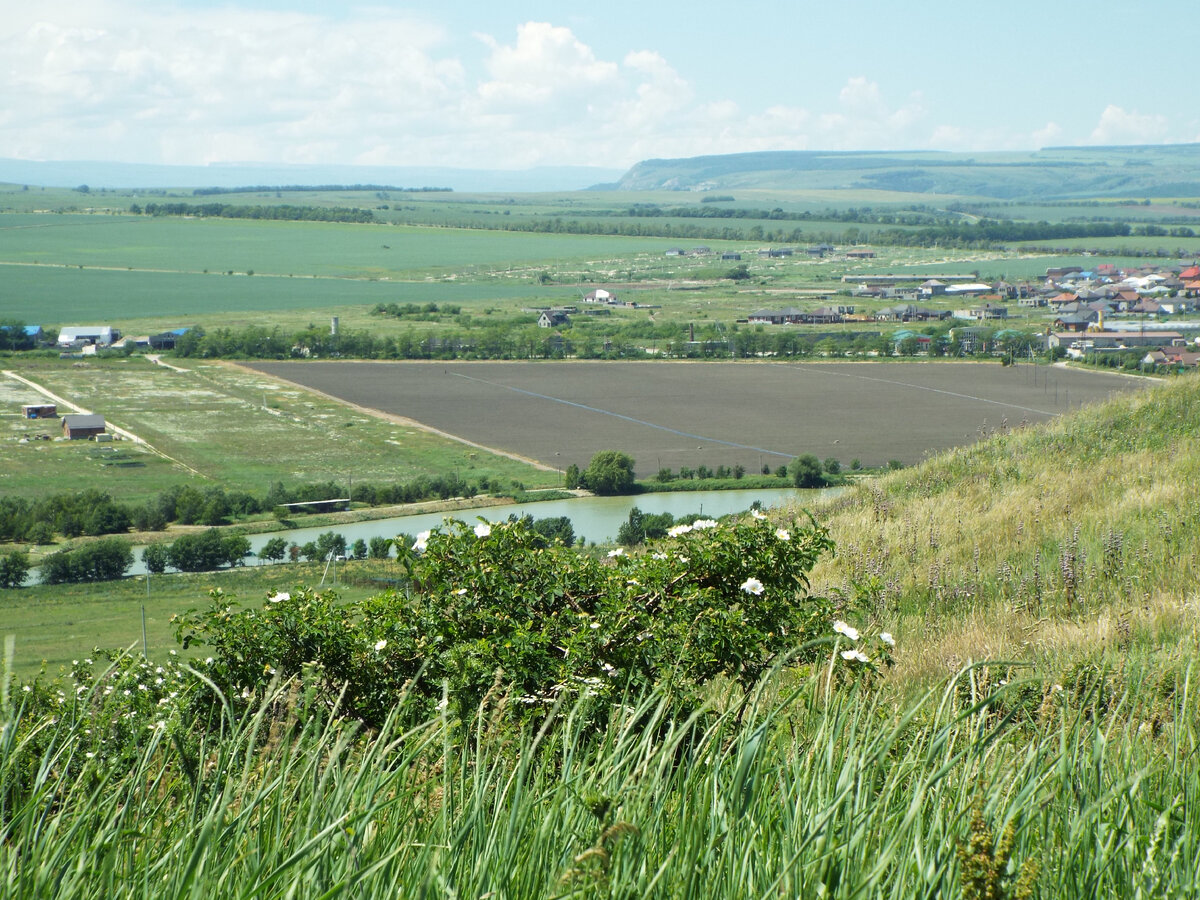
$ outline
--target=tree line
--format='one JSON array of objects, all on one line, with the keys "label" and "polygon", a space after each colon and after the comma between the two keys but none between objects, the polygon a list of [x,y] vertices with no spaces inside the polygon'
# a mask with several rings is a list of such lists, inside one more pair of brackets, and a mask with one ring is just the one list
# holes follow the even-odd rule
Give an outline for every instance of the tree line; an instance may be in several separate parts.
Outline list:
[{"label": "tree line", "polygon": [[[330,482],[288,486],[276,481],[264,495],[256,496],[246,492],[214,486],[175,485],[143,503],[122,503],[105,491],[93,489],[32,499],[0,495],[0,541],[51,544],[58,535],[66,538],[118,534],[130,531],[161,531],[171,524],[220,526],[229,523],[230,519],[274,511],[280,517],[287,517],[286,503],[319,503],[347,497],[348,485]],[[354,484],[352,501],[370,506],[392,505],[455,497],[472,497],[482,490],[502,489],[500,482],[483,476],[473,483],[457,474],[424,475],[402,482],[379,484]]]},{"label": "tree line", "polygon": [[377,221],[373,211],[364,209],[352,208],[282,205],[257,205],[253,206],[217,203],[191,204],[180,202],[159,203],[153,202],[142,207],[137,204],[130,205],[130,213],[154,216],[177,216],[210,217],[263,220],[316,221],[346,223],[372,223]]},{"label": "tree line", "polygon": [[267,186],[263,185],[226,188],[218,187],[197,188],[193,190],[193,196],[203,196],[229,194],[274,192],[274,193],[295,192],[382,192],[418,193],[435,192],[453,192],[453,188],[428,186],[418,187],[404,187],[388,185],[366,184],[341,185],[337,184],[325,184],[321,185],[285,185]]}]

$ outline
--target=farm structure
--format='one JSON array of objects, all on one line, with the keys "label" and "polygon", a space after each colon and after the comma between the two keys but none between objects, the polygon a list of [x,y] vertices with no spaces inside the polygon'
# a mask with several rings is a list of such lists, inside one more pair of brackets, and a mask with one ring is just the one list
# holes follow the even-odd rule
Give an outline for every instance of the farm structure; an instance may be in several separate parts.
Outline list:
[{"label": "farm structure", "polygon": [[35,419],[58,418],[57,407],[55,404],[28,404],[22,406],[22,414],[25,419]]},{"label": "farm structure", "polygon": [[617,449],[634,456],[639,477],[649,477],[662,468],[743,466],[748,473],[777,468],[805,452],[878,466],[894,459],[914,464],[931,451],[973,443],[990,430],[1044,421],[1115,392],[1145,388],[1147,383],[1113,374],[988,363],[819,363],[579,362],[553,363],[487,362],[449,363],[330,362],[256,362],[251,368],[470,443],[564,469],[572,463],[584,468],[598,450]]},{"label": "farm structure", "polygon": [[106,424],[103,416],[92,414],[85,415],[81,414],[69,414],[62,417],[63,435],[70,440],[89,439],[106,433]]},{"label": "farm structure", "polygon": [[86,345],[105,346],[111,345],[120,336],[120,332],[110,326],[69,326],[61,329],[57,341],[58,347],[69,347]]}]

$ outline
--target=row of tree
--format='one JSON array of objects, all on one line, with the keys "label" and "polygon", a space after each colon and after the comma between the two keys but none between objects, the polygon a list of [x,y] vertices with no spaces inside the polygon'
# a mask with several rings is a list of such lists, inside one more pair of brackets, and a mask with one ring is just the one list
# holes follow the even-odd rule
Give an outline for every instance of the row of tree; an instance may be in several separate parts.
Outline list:
[{"label": "row of tree", "polygon": [[263,205],[253,206],[217,203],[190,204],[181,202],[152,203],[142,207],[137,204],[130,205],[130,213],[157,216],[213,217],[264,220],[313,221],[348,223],[372,223],[377,221],[372,210],[353,208],[282,205]]}]

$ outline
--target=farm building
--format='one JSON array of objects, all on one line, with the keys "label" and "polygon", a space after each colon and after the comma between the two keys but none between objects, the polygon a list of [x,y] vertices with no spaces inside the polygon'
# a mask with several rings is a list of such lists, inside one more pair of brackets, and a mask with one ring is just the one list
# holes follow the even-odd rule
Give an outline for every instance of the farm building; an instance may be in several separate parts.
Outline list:
[{"label": "farm building", "polygon": [[68,347],[84,345],[109,346],[119,337],[119,332],[109,326],[69,326],[61,329],[56,343],[61,347]]},{"label": "farm building", "polygon": [[58,418],[56,404],[28,404],[22,406],[22,414],[25,419],[32,419]]},{"label": "farm building", "polygon": [[77,414],[69,414],[62,417],[63,435],[70,440],[86,439],[105,434],[106,424],[103,416],[91,414],[87,415]]},{"label": "farm building", "polygon": [[589,303],[601,303],[614,304],[617,302],[616,295],[604,289],[597,289],[584,295],[583,300]]},{"label": "farm building", "polygon": [[569,324],[569,318],[567,314],[563,312],[552,310],[541,312],[537,325],[542,328],[547,328],[556,327]]}]

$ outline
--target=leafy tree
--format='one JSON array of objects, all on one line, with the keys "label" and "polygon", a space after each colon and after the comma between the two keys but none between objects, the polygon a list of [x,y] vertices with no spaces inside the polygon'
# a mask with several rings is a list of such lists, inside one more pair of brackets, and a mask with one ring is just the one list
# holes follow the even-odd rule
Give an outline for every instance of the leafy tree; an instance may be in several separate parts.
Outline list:
[{"label": "leafy tree", "polygon": [[813,454],[805,454],[796,458],[791,465],[792,478],[797,488],[813,488],[825,486],[826,482],[819,459]]},{"label": "leafy tree", "polygon": [[150,574],[163,574],[169,563],[169,553],[167,544],[157,543],[146,546],[142,553],[142,560]]},{"label": "leafy tree", "polygon": [[626,454],[613,450],[599,452],[592,457],[588,467],[581,476],[582,485],[596,494],[609,495],[631,493],[635,487],[634,460]]},{"label": "leafy tree", "polygon": [[346,555],[347,544],[343,535],[328,531],[319,535],[316,541],[316,547],[320,559],[326,559],[331,555],[335,557]]},{"label": "leafy tree", "polygon": [[841,463],[837,458],[829,457],[824,462],[824,471],[830,475],[838,475],[841,471]]},{"label": "leafy tree", "polygon": [[251,554],[251,545],[247,536],[240,530],[234,530],[222,537],[221,546],[223,561],[231,567],[239,566],[244,564],[244,559]]},{"label": "leafy tree", "polygon": [[566,489],[571,490],[578,488],[580,485],[581,474],[578,466],[574,464],[570,464],[565,471],[565,485]]},{"label": "leafy tree", "polygon": [[357,538],[350,547],[350,556],[356,560],[362,560],[367,558],[368,554],[368,547],[366,541],[361,538]]},{"label": "leafy tree", "polygon": [[258,556],[260,559],[274,562],[282,561],[286,555],[287,549],[287,540],[279,535],[268,540],[259,551]]},{"label": "leafy tree", "polygon": [[739,264],[726,272],[722,277],[726,279],[738,281],[746,280],[752,277],[746,264]]},{"label": "leafy tree", "polygon": [[133,563],[133,551],[128,541],[118,538],[105,538],[71,549],[65,549],[45,557],[41,566],[41,583],[51,584],[113,580],[122,576]]},{"label": "leafy tree", "polygon": [[368,547],[368,556],[372,559],[385,559],[389,557],[392,543],[389,539],[377,536],[370,539]]},{"label": "leafy tree", "polygon": [[7,589],[20,587],[27,577],[30,567],[28,552],[13,550],[0,555],[0,589]]}]

